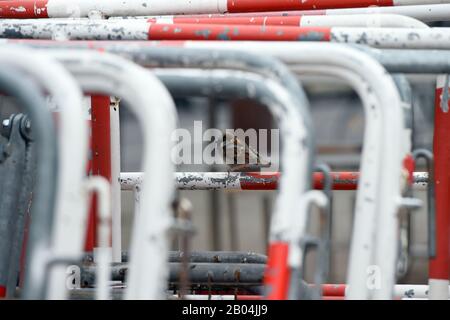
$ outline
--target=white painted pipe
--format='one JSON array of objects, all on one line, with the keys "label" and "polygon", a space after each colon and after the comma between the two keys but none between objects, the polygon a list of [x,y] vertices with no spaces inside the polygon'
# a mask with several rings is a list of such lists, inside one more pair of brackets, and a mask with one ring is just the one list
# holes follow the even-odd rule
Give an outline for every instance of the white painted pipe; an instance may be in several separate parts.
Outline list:
[{"label": "white painted pipe", "polygon": [[85,91],[101,93],[107,95],[119,96],[125,100],[135,114],[143,130],[145,146],[143,164],[145,174],[154,178],[144,182],[142,186],[143,198],[141,204],[143,213],[135,217],[132,235],[126,299],[156,299],[163,298],[167,283],[168,230],[170,225],[171,207],[174,185],[171,179],[173,174],[174,168],[171,158],[172,143],[170,139],[171,133],[176,127],[176,111],[174,103],[166,88],[148,71],[125,59],[111,54],[86,51],[62,50],[56,50],[46,53],[61,61],[65,66],[77,79]]},{"label": "white painted pipe", "polygon": [[[44,252],[35,253],[40,256],[31,257],[29,267],[36,269],[36,277],[43,277],[47,263],[46,258],[51,259],[63,256],[77,258],[81,257],[84,236],[79,234],[79,228],[84,228],[86,220],[87,207],[83,184],[88,152],[88,130],[82,107],[82,94],[79,87],[72,77],[60,64],[49,58],[46,54],[39,52],[26,52],[21,49],[9,47],[2,47],[0,54],[1,61],[22,70],[38,80],[43,87],[47,90],[59,110],[60,122],[58,143],[59,147],[59,159],[58,192],[56,200],[55,215],[51,247],[47,257],[44,257]],[[64,267],[56,266],[50,269],[48,299],[64,299],[66,295],[65,280],[66,276]]]},{"label": "white painted pipe", "polygon": [[99,222],[98,227],[98,243],[99,247],[94,249],[94,253],[95,261],[97,266],[96,271],[96,300],[109,300],[110,298],[109,282],[110,278],[110,264],[112,261],[112,254],[110,246],[111,226],[111,190],[109,181],[103,177],[99,176],[93,176],[88,178],[85,184],[88,193],[93,192],[97,194],[98,214],[98,218]]},{"label": "white painted pipe", "polygon": [[[254,183],[246,181],[247,177],[243,177],[241,173],[237,172],[176,172],[174,175],[174,180],[179,190],[211,190],[215,189],[238,190],[253,190],[257,189],[266,190],[273,190],[277,188],[270,186],[263,186],[262,183],[276,183],[278,179],[277,177],[268,175],[269,181],[264,181],[265,176],[255,177]],[[139,187],[143,180],[143,172],[120,172],[120,184],[122,190],[133,191],[140,188]],[[414,182],[413,186],[415,190],[425,191],[427,187],[428,172],[413,172]],[[339,182],[344,184],[349,182]],[[260,188],[256,185],[259,183]]]},{"label": "white painted pipe", "polygon": [[[402,109],[400,98],[393,80],[380,64],[366,55],[344,46],[329,44],[307,44],[271,42],[244,42],[236,43],[224,42],[216,43],[195,41],[197,42],[185,42],[185,47],[200,48],[224,48],[263,52],[278,58],[290,66],[307,65],[316,65],[320,67],[332,66],[345,69],[359,76],[361,82],[365,83],[366,90],[371,90],[376,95],[376,99],[370,103],[370,109],[366,103],[366,129],[361,167],[361,180],[358,190],[348,278],[351,289],[348,298],[355,299],[379,298],[392,299],[396,262],[396,246],[391,245],[396,242],[396,216],[400,194],[400,188],[403,156],[402,135],[404,128]],[[383,275],[380,290],[369,292],[366,285],[368,268],[374,264],[378,265]]]},{"label": "white painted pipe", "polygon": [[358,15],[346,15],[332,16],[320,15],[302,16],[300,20],[300,27],[354,27],[377,28],[429,28],[426,24],[414,18],[409,17],[397,14],[360,14]]},{"label": "white painted pipe", "polygon": [[194,1],[188,0],[107,0],[67,0],[63,1],[57,0],[28,1],[23,0],[0,1],[0,18],[9,18],[13,17],[30,18],[34,17],[45,18],[76,17],[101,16],[125,16],[183,14],[226,13],[249,12],[292,10],[311,10],[335,8],[347,8],[377,6],[401,6],[430,4],[449,3],[449,0],[375,0],[362,2],[358,0],[343,0],[327,1],[315,0],[300,2],[289,0],[279,0],[274,2],[253,0],[198,0]]},{"label": "white painted pipe", "polygon": [[120,174],[120,127],[119,110],[120,108],[117,102],[117,106],[110,108],[110,125],[111,147],[111,190],[112,212],[112,252],[112,262],[121,262],[122,243],[121,228],[121,187],[119,182]]},{"label": "white painted pipe", "polygon": [[450,20],[450,4],[420,4],[418,5],[397,6],[387,7],[375,7],[375,6],[364,8],[335,9],[326,9],[322,14],[333,16],[340,15],[349,15],[372,14],[395,14],[407,16],[425,22],[448,21]]}]

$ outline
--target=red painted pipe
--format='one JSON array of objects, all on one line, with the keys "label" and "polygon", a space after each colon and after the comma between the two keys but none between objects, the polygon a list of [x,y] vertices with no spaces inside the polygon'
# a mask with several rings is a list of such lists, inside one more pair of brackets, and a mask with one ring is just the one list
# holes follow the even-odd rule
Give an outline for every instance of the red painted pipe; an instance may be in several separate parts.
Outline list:
[{"label": "red painted pipe", "polygon": [[[276,190],[278,187],[278,182],[281,175],[277,172],[269,175],[268,174],[252,173],[242,173],[243,177],[246,176],[250,176],[257,179],[257,180],[248,180],[244,178],[240,178],[240,185],[242,190]],[[360,173],[358,172],[331,172],[333,183],[332,190],[356,190]],[[318,171],[313,174],[313,189],[323,189],[324,185],[324,175]],[[258,180],[258,184],[254,182]]]},{"label": "red painted pipe", "polygon": [[[172,19],[174,24],[210,24],[233,25],[253,25],[260,26],[264,25],[281,26],[294,26],[299,27],[301,20],[301,16],[290,16],[286,17],[280,16],[273,16],[241,17],[229,17],[225,16],[215,17],[208,17],[202,16],[196,17],[192,17],[174,16]],[[146,21],[151,22],[156,22],[159,20],[156,18],[151,18]]]},{"label": "red painted pipe", "polygon": [[332,8],[353,8],[358,7],[381,6],[394,6],[393,0],[302,0],[304,1],[296,0],[228,0],[227,7],[229,13],[238,12],[247,12],[270,11],[293,10],[312,10]]},{"label": "red painted pipe", "polygon": [[[91,134],[92,156],[91,164],[92,166],[92,175],[102,176],[111,181],[111,150],[110,127],[110,100],[109,96],[103,96],[93,95],[91,98]],[[97,237],[96,233],[97,227],[97,199],[94,193],[89,215],[88,226],[85,245],[85,251],[92,251],[97,245]]]},{"label": "red painted pipe", "polygon": [[[436,254],[435,258],[430,259],[429,268],[429,279],[448,280],[450,273],[450,179],[450,137],[450,114],[449,110],[441,107],[441,98],[443,91],[443,86],[436,88],[435,103],[435,117],[433,146],[435,169],[435,186],[436,208]],[[446,106],[449,108],[450,104]]]},{"label": "red painted pipe", "polygon": [[346,284],[325,284],[323,285],[322,286],[322,294],[323,296],[336,297],[345,297],[345,293],[347,286]]},{"label": "red painted pipe", "polygon": [[264,276],[264,284],[268,291],[267,296],[267,300],[286,300],[288,297],[288,292],[290,276],[290,269],[288,265],[288,258],[289,246],[286,242],[276,241],[269,244],[268,253],[268,258],[266,270]]},{"label": "red painted pipe", "polygon": [[6,1],[0,1],[0,18],[13,18],[17,19],[30,18],[48,18],[47,10],[47,6],[48,0],[11,0]]},{"label": "red painted pipe", "polygon": [[225,25],[181,24],[169,24],[149,23],[148,40],[243,40],[266,41],[297,41],[301,40],[306,41],[330,41],[331,35],[331,28],[327,27],[301,27],[279,26],[245,26],[239,25],[229,26]]},{"label": "red painted pipe", "polygon": [[228,12],[232,13],[276,11],[309,10],[369,7],[372,6],[394,6],[398,5],[411,4],[401,0],[211,0],[207,1],[203,0],[202,3],[193,3],[194,1],[185,0],[185,3],[181,2],[176,6],[167,5],[168,0],[148,1],[150,0],[140,0],[121,2],[115,1],[109,6],[105,8],[103,0],[93,0],[89,1],[75,0],[5,0],[0,2],[0,18],[59,18],[70,17],[77,13],[82,17],[88,16],[89,12],[96,10],[101,10],[106,16],[124,16],[173,14],[194,13],[223,13]]}]

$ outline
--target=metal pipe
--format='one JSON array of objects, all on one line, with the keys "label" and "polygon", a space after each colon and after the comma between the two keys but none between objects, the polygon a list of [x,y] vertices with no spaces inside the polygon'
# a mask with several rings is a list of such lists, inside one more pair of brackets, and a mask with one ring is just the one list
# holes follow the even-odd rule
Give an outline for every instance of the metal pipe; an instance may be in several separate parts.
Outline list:
[{"label": "metal pipe", "polygon": [[[189,273],[189,280],[192,285],[215,285],[213,286],[224,285],[248,286],[250,285],[261,286],[263,282],[264,271],[267,265],[261,264],[215,263],[189,263],[188,269]],[[129,276],[129,264],[120,263],[111,265],[111,277],[113,281],[123,281]],[[81,266],[81,273],[82,283],[86,286],[91,286],[95,283],[96,271],[97,267],[92,265],[90,266]],[[168,263],[168,275],[169,273],[168,283],[164,283],[166,289],[168,284],[171,285],[179,284],[179,277],[182,267],[182,263]]]},{"label": "metal pipe", "polygon": [[0,25],[0,36],[4,38],[61,39],[84,40],[234,40],[287,41],[319,41],[343,43],[363,44],[375,47],[387,48],[436,49],[450,49],[450,28],[371,28],[337,27],[302,27],[268,26],[262,28],[258,26],[245,26],[237,25],[232,27],[223,25],[181,24],[168,24],[150,23],[138,20],[113,20],[109,21],[83,20],[77,20],[61,22],[49,20],[1,20]]},{"label": "metal pipe", "polygon": [[116,95],[122,97],[136,114],[144,133],[145,148],[144,157],[144,172],[149,176],[154,177],[155,181],[149,180],[143,184],[142,214],[135,216],[131,249],[130,270],[128,281],[127,299],[154,299],[161,297],[166,284],[167,233],[170,222],[170,210],[173,193],[173,184],[169,181],[173,171],[173,164],[170,158],[172,143],[169,137],[175,128],[176,118],[175,105],[166,89],[152,74],[131,62],[125,59],[109,54],[84,51],[57,50],[47,53],[62,62],[65,66],[77,79],[85,91],[109,95]]},{"label": "metal pipe", "polygon": [[[446,169],[448,157],[447,139],[446,106],[447,102],[443,93],[445,85],[445,76],[439,76],[437,84],[437,88],[435,98],[435,122],[434,143],[435,171],[436,205],[436,245],[437,247],[436,256],[430,260],[429,273],[430,299],[448,299],[448,293],[445,289],[449,282],[449,260],[448,245],[449,241],[448,236],[449,221],[448,216],[448,191],[449,187],[448,182],[448,173]],[[450,73],[450,53],[443,51],[432,51],[418,50],[414,51],[378,50],[366,50],[388,68],[392,72],[417,73]]]},{"label": "metal pipe", "polygon": [[436,212],[435,205],[436,207],[435,194],[435,188],[434,179],[435,181],[434,166],[435,168],[433,153],[426,149],[418,149],[413,152],[414,159],[416,163],[421,157],[425,160],[428,170],[431,182],[427,187],[427,232],[428,254],[429,258],[435,258],[436,254]]},{"label": "metal pipe", "polygon": [[379,6],[400,6],[418,4],[448,3],[448,0],[336,0],[332,1],[316,0],[305,2],[297,2],[290,0],[280,0],[276,1],[266,0],[204,0],[200,1],[178,0],[172,0],[168,2],[164,0],[113,0],[106,2],[99,0],[72,0],[63,2],[56,0],[8,0],[0,2],[0,18],[54,18],[100,16],[134,16],[172,14],[217,13],[253,12],[291,10],[315,10],[335,8],[349,8]]},{"label": "metal pipe", "polygon": [[5,38],[61,39],[82,40],[268,40],[291,41],[330,41],[331,37],[330,27],[302,27],[268,26],[264,28],[257,26],[245,26],[237,25],[233,26],[201,24],[165,24],[148,22],[144,20],[67,20],[60,21],[52,19],[29,19],[25,20],[15,19],[0,20],[0,37]]},{"label": "metal pipe", "polygon": [[[411,284],[409,285],[395,285],[394,292],[394,299],[400,299],[429,298],[429,285],[419,285]],[[206,295],[188,295],[184,298],[188,299],[199,300],[238,300],[257,299],[263,300],[263,296],[229,295],[214,295],[210,297]],[[348,289],[348,285],[330,284],[323,284],[322,287],[323,297],[325,301],[327,298],[338,297],[345,297],[345,294]],[[448,289],[450,294],[450,286]],[[314,285],[309,285],[312,287]]]},{"label": "metal pipe", "polygon": [[[317,206],[321,215],[320,219],[328,219],[327,215],[326,208],[329,205],[327,196],[322,192],[315,190],[313,190],[306,193],[302,199],[301,206],[301,210],[307,211],[308,217],[305,225],[294,220],[295,227],[291,236],[291,242],[289,248],[289,254],[288,258],[291,276],[289,290],[289,298],[292,299],[298,300],[305,296],[305,294],[302,290],[301,281],[302,283],[305,273],[305,265],[306,253],[312,244],[318,249],[317,258],[318,263],[314,275],[315,284],[320,286],[323,282],[323,271],[325,267],[322,259],[324,254],[322,241],[326,241],[326,235],[323,233],[325,228],[321,228],[322,233],[319,239],[311,239],[308,235],[308,227],[312,206]],[[312,295],[311,299],[320,299],[320,293]]]},{"label": "metal pipe", "polygon": [[[58,167],[61,173],[58,177],[58,187],[55,212],[47,211],[45,216],[35,219],[31,225],[25,275],[24,297],[32,299],[44,298],[46,294],[46,285],[43,281],[47,258],[51,255],[61,254],[60,247],[78,239],[70,236],[63,242],[57,240],[58,232],[62,232],[66,237],[72,234],[70,221],[73,217],[85,215],[84,200],[82,190],[82,182],[85,172],[87,156],[87,128],[82,116],[81,103],[81,92],[71,76],[63,67],[40,52],[26,52],[17,47],[3,47],[0,53],[0,60],[17,68],[37,79],[46,90],[53,98],[61,112],[61,137],[58,148],[60,155]],[[39,59],[40,63],[35,63],[35,59]],[[61,224],[60,219],[66,222]]]},{"label": "metal pipe", "polygon": [[[0,68],[0,89],[3,94],[9,95],[15,97],[18,103],[28,115],[33,125],[34,139],[37,146],[36,153],[37,168],[34,201],[32,209],[32,216],[36,219],[42,219],[52,223],[50,218],[54,209],[58,167],[56,155],[57,146],[53,121],[44,99],[39,89],[36,84],[19,72],[6,62],[1,61],[5,65]],[[38,244],[48,246],[50,239],[37,232],[36,228],[32,228],[30,234],[30,239],[38,242]],[[33,248],[32,243],[28,246]],[[20,60],[20,56],[15,58]]]},{"label": "metal pipe", "polygon": [[[188,256],[188,262],[195,263],[236,263],[265,264],[267,261],[267,256],[258,253],[252,252],[228,251],[191,251]],[[170,262],[181,263],[184,253],[180,251],[169,251],[168,257]],[[83,259],[87,263],[93,262],[93,257],[92,253],[87,253]],[[127,252],[122,252],[122,256],[121,258],[122,262],[127,262],[129,261]]]},{"label": "metal pipe", "polygon": [[110,240],[111,234],[110,230],[111,214],[111,198],[110,181],[103,177],[99,176],[94,176],[87,179],[86,184],[86,188],[88,192],[95,192],[97,196],[98,214],[99,221],[98,228],[98,246],[100,247],[94,249],[94,255],[96,258],[97,267],[96,276],[96,287],[97,285],[96,296],[96,300],[108,300],[110,295],[109,290],[110,263],[112,262],[112,251],[110,247]]},{"label": "metal pipe", "polygon": [[121,214],[121,187],[119,182],[120,170],[120,116],[120,100],[115,97],[109,99],[113,99],[112,104],[110,107],[110,122],[111,166],[111,177],[112,217],[112,237],[111,241],[112,249],[112,258],[113,262],[121,262],[122,241]]},{"label": "metal pipe", "polygon": [[[217,17],[201,16],[194,17],[172,16],[148,17],[148,22],[167,24],[211,24],[234,25],[278,26],[313,27],[374,27],[405,28],[428,28],[426,24],[413,18],[396,14],[361,14],[359,15],[350,15],[328,16],[324,15],[298,16],[266,16],[244,17],[234,17],[230,15],[221,16]],[[136,19],[141,19],[144,17],[136,17]]]},{"label": "metal pipe", "polygon": [[[183,47],[224,48],[236,48],[253,51],[259,51],[264,50],[280,58],[288,64],[309,63],[316,63],[322,66],[327,65],[335,65],[342,68],[348,68],[361,77],[366,78],[374,88],[374,92],[382,98],[375,98],[371,101],[384,101],[383,106],[391,105],[387,112],[392,112],[397,115],[388,116],[383,121],[386,126],[390,121],[397,122],[388,130],[382,130],[386,148],[393,147],[392,137],[398,138],[402,136],[403,121],[401,117],[400,100],[394,84],[379,65],[370,60],[358,63],[354,61],[369,59],[365,56],[350,57],[346,51],[354,52],[350,49],[335,45],[327,45],[323,44],[319,46],[314,44],[304,45],[283,43],[275,45],[252,42],[240,42],[238,48],[236,43],[224,42],[219,43],[203,42],[185,42]],[[366,174],[367,183],[362,183],[359,191],[358,202],[362,202],[367,208],[363,209],[361,205],[356,205],[360,212],[364,212],[364,217],[369,218],[366,212],[372,212],[375,220],[375,211],[390,216],[397,206],[397,200],[395,196],[400,188],[395,185],[401,181],[394,181],[387,183],[388,187],[377,190],[373,181],[391,181],[393,176],[400,177],[401,173],[393,174],[388,172],[401,170],[403,158],[401,154],[402,147],[394,148],[390,151],[377,152],[376,147],[365,152],[373,152],[372,156],[363,156],[362,172]],[[369,220],[357,219],[356,224],[362,228],[354,228],[359,231],[357,239],[365,237],[366,241],[354,241],[362,248],[355,256],[361,258],[365,256],[367,261],[361,265],[370,266],[370,244],[372,240],[368,231],[373,226]],[[360,285],[352,286],[366,291],[366,276],[364,267],[360,267],[363,260],[355,260],[356,268],[359,272],[359,276],[354,272],[350,272],[349,276],[360,279]],[[386,200],[380,202],[391,207],[390,209],[376,209],[373,203],[366,202],[362,199],[372,199],[372,197],[362,197],[367,192],[372,193],[375,198],[379,196]],[[366,137],[366,145],[375,145],[379,147],[378,142],[380,142],[379,134],[374,133],[378,125],[373,124],[368,131],[374,134]],[[388,263],[390,267],[395,268],[395,263],[390,260],[395,259],[395,247],[392,251],[391,258],[384,261],[381,265]],[[353,84],[363,92],[363,82],[353,76]],[[369,65],[373,70],[362,73],[360,65]],[[382,162],[384,167],[388,164],[394,166],[388,170],[380,168]],[[374,163],[366,162],[372,157],[379,160]],[[399,103],[398,108],[392,108],[392,101]],[[281,255],[280,261],[287,257],[287,251]],[[386,99],[386,92],[392,93],[391,99]],[[393,232],[393,228],[385,228],[384,232]],[[284,252],[282,247],[276,248],[275,252]],[[387,133],[391,130],[400,130],[396,133]],[[379,155],[388,158],[383,160],[379,159]],[[390,285],[386,285],[384,289],[389,290]],[[393,87],[388,87],[381,88],[380,86],[390,86],[392,83]],[[373,120],[381,118],[368,117]],[[388,282],[393,278],[386,277]],[[400,155],[400,159],[393,155]],[[331,51],[336,53],[330,56]],[[369,102],[365,106],[371,106]],[[318,53],[323,52],[323,56]],[[387,275],[391,273],[386,271]]]},{"label": "metal pipe", "polygon": [[[231,190],[277,190],[281,173],[279,172],[262,174],[257,172],[177,172],[174,175],[175,184],[179,190],[218,190],[222,189]],[[357,190],[360,172],[331,172],[332,186],[332,190]],[[122,172],[120,175],[120,182],[122,190],[126,190],[133,191],[135,187],[141,184],[143,180],[143,173],[139,172]],[[428,183],[428,172],[413,172],[413,185],[415,189],[424,190]],[[323,189],[324,179],[323,173],[318,172],[313,173],[313,188],[319,190]]]},{"label": "metal pipe", "polygon": [[302,19],[318,19],[318,16],[328,16],[353,15],[376,14],[395,14],[410,17],[425,22],[448,21],[450,16],[450,4],[421,4],[419,5],[410,5],[385,7],[373,6],[365,8],[330,9],[320,10],[303,10],[299,11],[295,10],[285,11],[258,12],[244,13],[214,14],[192,15],[188,15],[185,17],[194,18],[235,18],[248,17],[252,18],[263,17],[305,17]]},{"label": "metal pipe", "polygon": [[[0,188],[1,199],[0,204],[0,233],[2,237],[0,244],[0,254],[5,259],[0,259],[0,297],[9,296],[15,291],[18,275],[19,263],[19,259],[22,247],[23,232],[29,204],[33,188],[33,176],[34,170],[31,160],[33,151],[32,150],[33,146],[31,132],[31,124],[24,114],[13,114],[7,119],[3,120],[0,136],[0,175],[1,179]],[[29,128],[26,130],[24,123],[28,123]],[[11,284],[11,278],[15,281]]]},{"label": "metal pipe", "polygon": [[[312,168],[312,154],[310,151],[312,147],[312,131],[309,113],[307,109],[307,104],[304,95],[295,78],[286,70],[284,66],[273,60],[254,55],[250,55],[243,52],[224,52],[217,50],[208,51],[204,50],[189,50],[183,49],[181,55],[179,49],[175,50],[166,49],[160,50],[156,48],[146,51],[142,50],[132,51],[134,50],[127,51],[127,56],[140,63],[146,66],[152,66],[193,68],[194,67],[210,69],[215,67],[217,68],[249,70],[273,79],[279,80],[290,93],[291,99],[296,100],[296,105],[302,117],[303,121],[302,125],[306,128],[304,139],[304,145],[305,149],[301,161],[303,168],[301,173],[292,176],[289,178],[303,180],[302,176],[307,176]],[[287,216],[282,219],[283,221],[275,230],[281,234],[280,230],[284,228],[289,228],[289,219]],[[296,185],[297,181],[290,181],[283,179],[284,183],[289,186]],[[287,267],[287,259],[282,259],[277,263],[281,263]],[[304,191],[309,185],[308,178],[305,182]],[[280,201],[279,203],[287,205],[290,201]],[[296,210],[285,210],[286,214],[294,212]],[[282,210],[277,206],[276,211]],[[119,51],[123,50],[117,47]]]},{"label": "metal pipe", "polygon": [[[274,47],[279,47],[279,45],[275,46],[272,44],[268,44],[263,46],[263,44],[258,44],[254,42],[250,43],[240,43],[239,46],[240,48],[244,48],[248,50],[255,50],[259,51],[265,49],[263,50],[268,50],[277,56],[282,58],[285,62],[304,61],[318,60],[317,53],[313,50],[308,50],[307,48],[312,49],[310,48],[315,48],[315,45],[302,46],[297,44],[296,45],[292,44],[292,48],[287,44],[281,45],[287,49],[283,52],[280,51],[275,53]],[[348,57],[340,59],[338,58],[339,54],[333,55],[333,63],[336,63],[338,66],[344,64],[348,63],[351,65],[348,67],[358,69],[354,72],[361,72],[360,67],[356,66],[351,63],[354,59]],[[178,45],[182,45],[185,47],[200,46],[205,47],[218,47],[219,44],[206,43],[198,42],[192,43],[194,42],[186,42]],[[377,86],[382,83],[386,83],[386,81],[381,81],[371,78],[371,80],[377,88],[377,92],[382,92],[384,93],[379,95],[386,97],[383,90]],[[384,196],[388,198],[385,199],[391,199],[396,192],[390,192],[389,196],[385,187],[384,189]],[[321,49],[326,51],[326,50],[332,50],[332,45],[320,45]],[[228,43],[220,43],[221,49],[234,44]],[[387,155],[391,156],[393,152],[397,152],[394,150],[391,152],[382,152],[387,158]],[[384,72],[378,72],[380,73],[374,72],[382,77],[386,76]],[[126,55],[130,56],[130,51],[134,51],[127,49]],[[330,59],[329,51],[327,51],[326,55],[327,59]],[[390,105],[391,101],[386,101],[385,105]],[[396,137],[402,135],[400,134],[396,134],[390,135]],[[116,52],[120,52],[120,49],[117,49],[117,46],[115,47]],[[364,276],[364,284],[361,286],[365,287],[365,273]],[[209,69],[212,65],[205,64]],[[391,158],[385,161],[393,161],[392,156]],[[370,76],[370,72],[368,75],[362,75],[363,77]],[[134,55],[139,59],[139,54]],[[403,125],[398,125],[399,130]],[[392,144],[389,138],[389,145],[393,145]],[[292,58],[298,56],[298,58],[292,60]],[[323,60],[317,63],[323,64]],[[110,50],[113,45],[109,44]],[[388,210],[382,210],[386,212],[391,212]],[[362,63],[361,65],[366,65],[366,63]],[[389,175],[385,179],[389,179]],[[377,137],[377,141],[380,139]],[[399,161],[401,166],[401,159],[400,161]],[[371,182],[371,179],[367,180]],[[361,233],[369,235],[363,232]],[[387,121],[392,120],[391,118]],[[255,49],[257,47],[260,49]],[[379,152],[375,154],[380,154]],[[305,53],[308,52],[308,55]],[[370,186],[370,183],[367,184]],[[401,121],[400,119],[397,121]],[[370,174],[369,172],[366,174]],[[383,75],[379,74],[382,73]],[[392,185],[389,186],[392,187]]]}]

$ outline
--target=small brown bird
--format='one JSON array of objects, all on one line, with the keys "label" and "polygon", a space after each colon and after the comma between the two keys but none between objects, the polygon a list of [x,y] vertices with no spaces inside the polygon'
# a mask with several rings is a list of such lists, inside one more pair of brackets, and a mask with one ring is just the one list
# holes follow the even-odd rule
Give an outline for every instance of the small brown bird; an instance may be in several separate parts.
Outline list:
[{"label": "small brown bird", "polygon": [[[234,172],[245,172],[258,171],[262,168],[266,168],[271,166],[271,162],[263,157],[255,150],[239,139],[233,134],[227,132],[223,134],[222,140],[220,143],[219,150],[226,165],[228,165],[229,171]],[[241,160],[244,159],[244,163],[238,163],[243,161]]]}]

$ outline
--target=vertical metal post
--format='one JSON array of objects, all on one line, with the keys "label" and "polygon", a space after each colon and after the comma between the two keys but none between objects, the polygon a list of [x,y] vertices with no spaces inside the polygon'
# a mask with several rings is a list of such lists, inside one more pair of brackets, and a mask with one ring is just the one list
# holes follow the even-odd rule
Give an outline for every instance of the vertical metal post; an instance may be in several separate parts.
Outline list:
[{"label": "vertical metal post", "polygon": [[435,117],[433,145],[433,150],[435,162],[435,183],[436,205],[436,256],[429,261],[429,271],[430,299],[448,299],[449,271],[450,265],[449,261],[450,209],[450,199],[449,195],[450,187],[450,172],[448,168],[450,164],[450,140],[448,136],[450,124],[450,117],[448,95],[449,80],[448,75],[438,76],[435,98]]},{"label": "vertical metal post", "polygon": [[119,99],[111,96],[110,115],[111,163],[111,198],[112,204],[111,208],[112,222],[112,237],[111,241],[112,249],[112,262],[121,262],[122,239],[121,234],[121,189],[119,180],[120,178],[121,165],[120,150],[120,114]]},{"label": "vertical metal post", "polygon": [[[91,100],[91,133],[92,155],[92,175],[97,176],[102,176],[111,182],[111,151],[110,128],[110,100],[109,96],[92,95]],[[88,225],[85,247],[85,250],[92,252],[97,243],[97,237],[96,233],[97,227],[97,195],[94,193],[92,203],[89,214]]]}]

